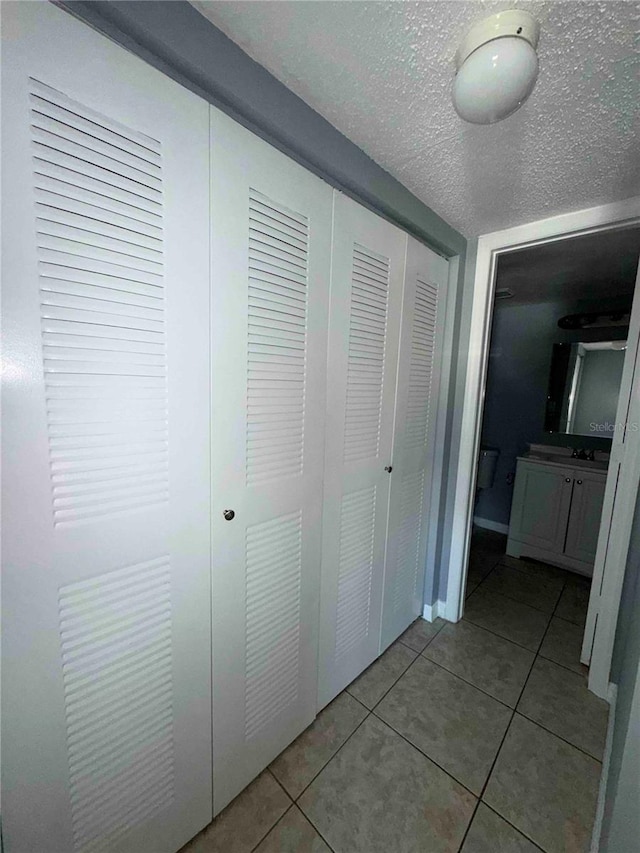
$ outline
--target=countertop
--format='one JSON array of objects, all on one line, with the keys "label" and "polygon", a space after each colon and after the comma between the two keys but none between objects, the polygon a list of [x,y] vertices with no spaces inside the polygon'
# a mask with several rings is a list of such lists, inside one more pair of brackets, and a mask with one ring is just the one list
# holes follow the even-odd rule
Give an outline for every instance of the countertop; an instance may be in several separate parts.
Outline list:
[{"label": "countertop", "polygon": [[535,462],[559,467],[591,470],[597,472],[606,473],[608,469],[608,461],[602,460],[591,461],[578,458],[573,458],[570,454],[554,453],[553,451],[545,452],[537,451],[531,451],[522,456],[518,456],[517,459],[528,462]]}]

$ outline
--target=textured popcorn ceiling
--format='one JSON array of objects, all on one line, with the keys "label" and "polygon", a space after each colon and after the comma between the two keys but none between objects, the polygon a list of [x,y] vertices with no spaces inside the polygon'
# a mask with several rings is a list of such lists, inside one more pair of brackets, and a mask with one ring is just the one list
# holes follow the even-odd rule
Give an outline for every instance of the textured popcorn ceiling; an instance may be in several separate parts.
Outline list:
[{"label": "textured popcorn ceiling", "polygon": [[[640,2],[517,2],[426,0],[419,2],[338,2],[328,0],[237,2],[233,0],[206,0],[193,4],[248,53],[451,224],[468,237],[563,212],[640,195],[640,46],[638,38]],[[459,120],[450,101],[454,54],[463,32],[470,24],[498,10],[516,7],[530,10],[541,22],[539,81],[530,99],[515,115],[493,126],[474,127]]]}]

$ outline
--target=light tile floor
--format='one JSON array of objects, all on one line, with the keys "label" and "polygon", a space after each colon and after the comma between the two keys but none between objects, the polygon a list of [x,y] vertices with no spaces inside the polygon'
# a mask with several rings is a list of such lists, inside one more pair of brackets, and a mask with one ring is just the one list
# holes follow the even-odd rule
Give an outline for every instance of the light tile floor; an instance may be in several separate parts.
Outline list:
[{"label": "light tile floor", "polygon": [[586,690],[586,668],[580,664],[579,655],[589,591],[589,581],[544,564],[504,556],[505,537],[477,530],[473,538],[465,617],[458,625],[418,620],[374,664],[323,710],[314,723],[204,831],[182,850],[186,853],[460,853],[584,853],[589,849],[609,707]]}]

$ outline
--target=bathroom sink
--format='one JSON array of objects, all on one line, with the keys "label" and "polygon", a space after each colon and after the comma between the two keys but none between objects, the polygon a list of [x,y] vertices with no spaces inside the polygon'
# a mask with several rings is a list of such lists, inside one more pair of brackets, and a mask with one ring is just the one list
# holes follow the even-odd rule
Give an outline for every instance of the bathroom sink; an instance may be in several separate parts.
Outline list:
[{"label": "bathroom sink", "polygon": [[541,461],[553,464],[604,471],[608,470],[608,462],[603,460],[595,460],[595,461],[577,458],[573,458],[568,454],[541,453],[537,451],[528,453],[524,458],[528,459]]}]

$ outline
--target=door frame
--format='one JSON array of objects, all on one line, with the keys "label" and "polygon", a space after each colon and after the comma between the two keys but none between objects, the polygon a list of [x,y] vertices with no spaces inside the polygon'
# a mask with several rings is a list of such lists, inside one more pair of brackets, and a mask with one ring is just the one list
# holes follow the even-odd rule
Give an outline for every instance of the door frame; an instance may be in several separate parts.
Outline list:
[{"label": "door frame", "polygon": [[[464,263],[468,254],[468,249],[467,254],[448,256],[449,269],[446,297],[444,301],[445,318],[442,345],[440,383],[437,405],[435,443],[436,449],[445,447],[449,431],[449,408],[448,404],[452,381],[452,371],[456,355],[455,346],[455,328],[456,302],[464,285]],[[422,616],[426,621],[432,621],[440,616],[444,616],[444,602],[438,600],[438,585],[440,581],[439,559],[440,555],[440,539],[443,523],[443,498],[446,494],[447,469],[444,453],[436,452],[433,462],[432,482],[429,503],[431,510],[426,520],[427,528],[427,554],[424,568],[425,576]],[[463,276],[460,276],[461,260]]]},{"label": "door frame", "polygon": [[[497,266],[500,254],[581,236],[640,225],[640,196],[619,202],[560,215],[479,236],[473,288],[468,346],[459,353],[461,369],[465,371],[464,396],[462,400],[460,438],[452,455],[455,473],[450,551],[445,616],[449,621],[456,622],[463,616],[464,595],[469,553],[476,479],[476,461],[480,443]],[[627,430],[625,454],[633,465],[624,465],[627,475],[617,483],[617,499],[611,524],[616,546],[609,555],[601,533],[594,574],[607,570],[600,601],[600,617],[607,625],[607,631],[598,631],[594,639],[589,686],[598,696],[607,697],[609,690],[609,676],[620,596],[633,517],[633,511],[623,511],[622,503],[634,508],[640,482],[640,433]],[[640,293],[636,287],[629,338],[633,339],[635,352],[627,351],[626,363],[636,362],[638,355],[638,328],[640,324]],[[616,487],[612,472],[619,466],[611,464],[607,481],[607,493],[611,493],[611,505]],[[633,403],[632,384],[629,380],[626,405]]]}]

